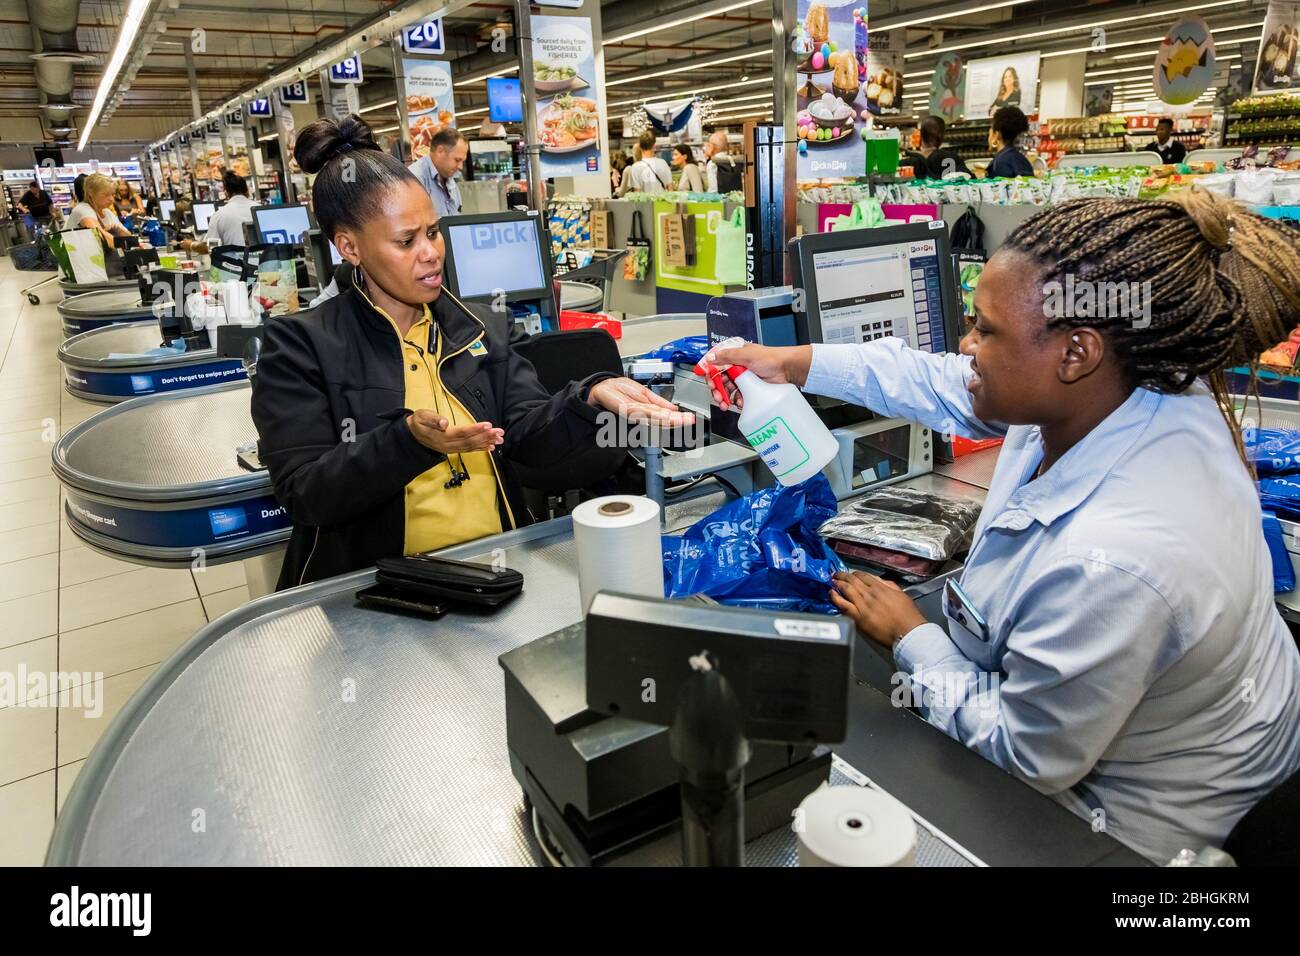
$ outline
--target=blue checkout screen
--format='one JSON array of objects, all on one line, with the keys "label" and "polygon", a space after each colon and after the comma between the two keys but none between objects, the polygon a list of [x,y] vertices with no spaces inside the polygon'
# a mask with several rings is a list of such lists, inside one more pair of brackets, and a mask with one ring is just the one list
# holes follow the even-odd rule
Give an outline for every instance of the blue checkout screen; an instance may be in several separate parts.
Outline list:
[{"label": "blue checkout screen", "polygon": [[447,240],[451,247],[458,288],[452,291],[463,297],[491,296],[501,290],[507,293],[542,289],[546,284],[543,278],[537,223],[535,218],[503,221],[459,224],[446,227]]},{"label": "blue checkout screen", "polygon": [[310,230],[308,211],[304,206],[289,206],[280,208],[272,207],[255,208],[253,213],[264,243],[288,245],[302,243],[304,234]]}]

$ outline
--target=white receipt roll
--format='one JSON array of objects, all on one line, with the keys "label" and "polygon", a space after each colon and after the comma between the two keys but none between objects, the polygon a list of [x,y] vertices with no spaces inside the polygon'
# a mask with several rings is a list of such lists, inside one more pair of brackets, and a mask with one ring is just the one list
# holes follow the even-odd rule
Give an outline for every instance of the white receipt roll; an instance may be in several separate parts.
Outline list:
[{"label": "white receipt roll", "polygon": [[581,605],[585,615],[595,594],[602,590],[642,596],[664,597],[662,549],[659,528],[659,506],[648,497],[615,494],[580,503],[571,514],[578,557],[578,570]]},{"label": "white receipt roll", "polygon": [[907,809],[895,799],[871,788],[850,786],[824,786],[804,799],[796,812],[797,841],[799,866],[874,867],[911,866],[914,862],[916,826]]}]

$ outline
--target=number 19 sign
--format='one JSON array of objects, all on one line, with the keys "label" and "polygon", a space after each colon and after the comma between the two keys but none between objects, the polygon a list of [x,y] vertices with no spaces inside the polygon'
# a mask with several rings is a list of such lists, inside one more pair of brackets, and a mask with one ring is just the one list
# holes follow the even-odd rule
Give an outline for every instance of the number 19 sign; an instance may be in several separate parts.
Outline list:
[{"label": "number 19 sign", "polygon": [[360,84],[363,80],[362,68],[359,56],[353,55],[335,64],[330,67],[330,82],[335,83],[345,83]]},{"label": "number 19 sign", "polygon": [[404,52],[414,54],[444,54],[443,32],[440,18],[431,18],[404,28],[402,32],[402,43]]}]

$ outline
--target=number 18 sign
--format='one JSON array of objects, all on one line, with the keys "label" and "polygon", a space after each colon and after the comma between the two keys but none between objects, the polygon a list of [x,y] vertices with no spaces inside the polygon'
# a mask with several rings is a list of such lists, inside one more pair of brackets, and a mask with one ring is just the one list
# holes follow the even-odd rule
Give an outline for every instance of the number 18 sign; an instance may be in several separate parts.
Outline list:
[{"label": "number 18 sign", "polygon": [[362,68],[359,56],[353,55],[335,64],[330,67],[330,81],[334,83],[347,83],[360,84],[363,80]]}]

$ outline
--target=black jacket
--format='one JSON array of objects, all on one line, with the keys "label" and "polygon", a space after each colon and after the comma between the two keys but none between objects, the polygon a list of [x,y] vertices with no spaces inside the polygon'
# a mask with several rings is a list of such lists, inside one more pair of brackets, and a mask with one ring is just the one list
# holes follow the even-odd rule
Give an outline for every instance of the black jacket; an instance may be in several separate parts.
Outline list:
[{"label": "black jacket", "polygon": [[[406,423],[405,384],[401,346],[391,325],[368,301],[353,281],[342,294],[309,311],[268,322],[253,384],[251,413],[259,434],[259,452],[269,471],[277,498],[293,518],[293,529],[278,586],[279,590],[370,566],[380,557],[402,555],[405,531],[404,486],[445,457],[417,442]],[[532,365],[511,347],[522,335],[510,317],[477,305],[458,305],[446,291],[430,306],[443,344],[440,379],[476,419],[504,428],[505,443],[491,455],[497,475],[502,528],[512,527],[501,499],[507,500],[517,525],[530,522],[510,461],[543,469],[558,464],[573,451],[595,444],[598,411],[585,402],[591,385],[611,374],[596,374],[551,396],[542,388]],[[487,350],[471,352],[469,346],[481,339]]]}]

